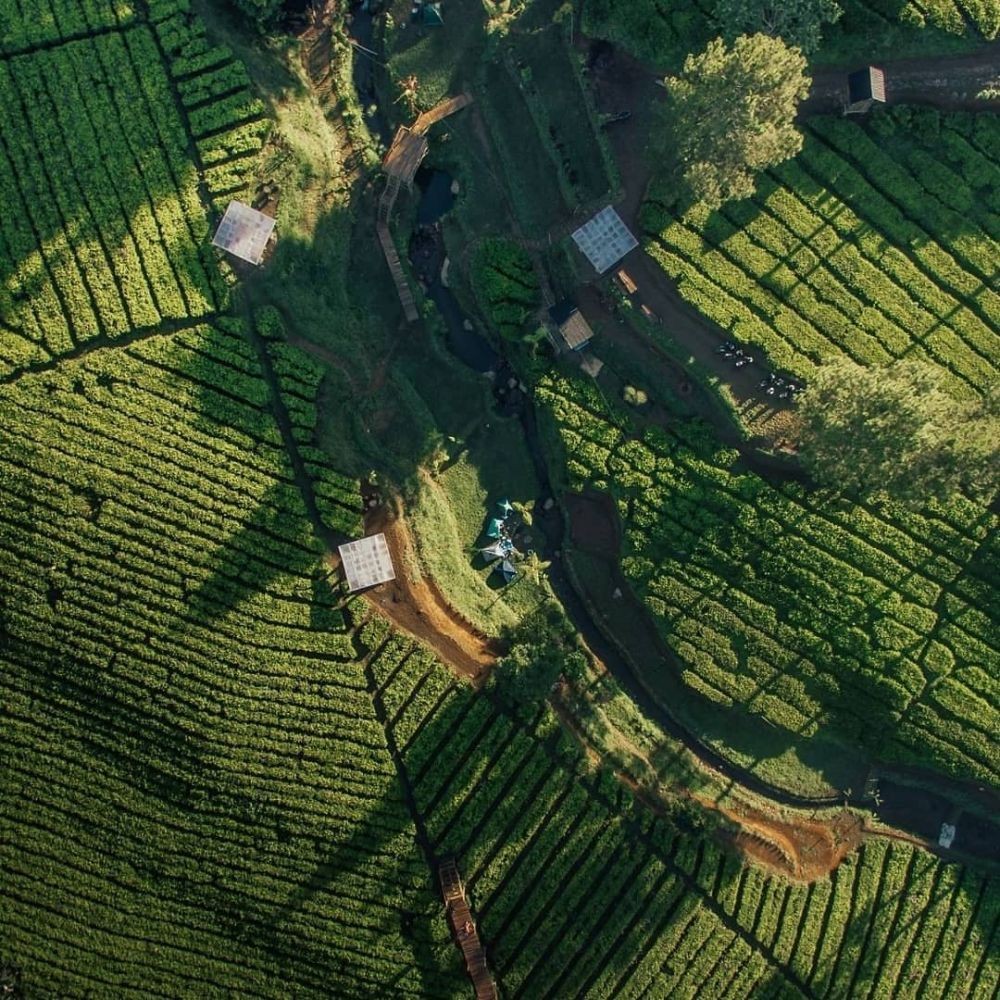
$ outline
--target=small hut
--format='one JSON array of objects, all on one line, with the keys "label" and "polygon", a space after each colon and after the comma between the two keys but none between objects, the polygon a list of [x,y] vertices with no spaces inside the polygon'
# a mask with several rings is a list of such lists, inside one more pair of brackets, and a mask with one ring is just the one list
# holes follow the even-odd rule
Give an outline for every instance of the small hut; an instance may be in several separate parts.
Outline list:
[{"label": "small hut", "polygon": [[550,318],[557,327],[568,349],[575,351],[584,347],[594,336],[593,330],[574,304],[568,300],[564,301],[550,308],[549,313]]},{"label": "small hut", "polygon": [[377,533],[339,546],[339,552],[349,590],[353,592],[395,579],[395,571],[384,533]]},{"label": "small hut", "polygon": [[845,114],[862,114],[868,112],[876,103],[886,103],[885,72],[881,69],[873,66],[869,66],[850,73],[847,78],[848,86],[848,99],[845,109]]},{"label": "small hut", "polygon": [[275,227],[275,219],[241,202],[233,200],[229,204],[212,240],[213,245],[254,265],[260,265],[266,247]]}]

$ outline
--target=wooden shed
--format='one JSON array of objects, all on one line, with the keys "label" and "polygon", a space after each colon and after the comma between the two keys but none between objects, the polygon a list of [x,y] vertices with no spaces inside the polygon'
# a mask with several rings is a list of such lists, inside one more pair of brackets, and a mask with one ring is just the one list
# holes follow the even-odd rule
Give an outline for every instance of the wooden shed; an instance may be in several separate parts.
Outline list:
[{"label": "wooden shed", "polygon": [[886,103],[885,72],[881,69],[873,66],[869,66],[852,72],[848,76],[848,101],[845,107],[845,114],[858,114],[868,112],[876,103]]},{"label": "wooden shed", "polygon": [[550,308],[549,313],[551,320],[557,327],[568,349],[573,350],[578,350],[586,345],[594,336],[592,328],[572,302],[566,300]]}]

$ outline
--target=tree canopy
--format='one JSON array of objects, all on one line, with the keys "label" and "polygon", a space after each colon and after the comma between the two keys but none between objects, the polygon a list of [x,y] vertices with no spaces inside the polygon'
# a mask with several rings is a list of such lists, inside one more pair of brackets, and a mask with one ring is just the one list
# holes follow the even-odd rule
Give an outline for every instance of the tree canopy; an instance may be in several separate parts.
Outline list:
[{"label": "tree canopy", "polygon": [[231,0],[237,8],[261,27],[265,27],[273,23],[277,18],[283,6],[283,0]]},{"label": "tree canopy", "polygon": [[824,363],[800,400],[802,458],[818,481],[852,495],[867,496],[883,491],[906,502],[945,497],[961,492],[991,500],[1000,484],[1000,394],[994,392],[982,400],[958,400],[941,390],[939,371],[918,362],[898,361],[883,367],[864,367],[846,359]]},{"label": "tree canopy", "polygon": [[809,92],[805,58],[799,50],[788,47],[781,39],[762,34],[738,37],[729,47],[720,39],[712,40],[702,53],[688,55],[680,76],[666,78],[668,128],[663,140],[672,145],[687,200],[713,209],[729,199],[749,197],[755,189],[754,174],[794,156],[802,147],[802,138],[793,121],[798,103]]},{"label": "tree canopy", "polygon": [[821,41],[823,25],[835,23],[841,16],[842,10],[836,0],[715,0],[715,17],[725,38],[731,39],[742,34],[758,32],[774,37],[780,37],[787,45],[799,47],[806,54],[816,51]]}]

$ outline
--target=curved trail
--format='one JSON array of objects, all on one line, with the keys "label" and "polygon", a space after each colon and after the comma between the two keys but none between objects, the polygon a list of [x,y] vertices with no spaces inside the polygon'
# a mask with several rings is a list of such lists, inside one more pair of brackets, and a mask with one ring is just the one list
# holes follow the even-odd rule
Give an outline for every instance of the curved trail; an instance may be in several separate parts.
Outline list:
[{"label": "curved trail", "polygon": [[[895,60],[879,63],[886,73],[886,95],[888,104],[915,104],[947,110],[1000,110],[1000,96],[986,98],[977,96],[984,91],[1000,91],[1000,39],[985,44],[974,52],[956,56]],[[839,113],[843,110],[846,69],[842,67],[821,67],[814,71],[809,95],[799,108],[799,118],[816,114]]]}]

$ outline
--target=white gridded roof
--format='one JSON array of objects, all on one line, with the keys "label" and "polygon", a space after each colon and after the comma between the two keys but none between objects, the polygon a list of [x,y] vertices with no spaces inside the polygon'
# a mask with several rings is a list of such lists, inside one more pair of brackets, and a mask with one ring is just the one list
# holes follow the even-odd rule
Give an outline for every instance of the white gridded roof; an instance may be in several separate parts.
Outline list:
[{"label": "white gridded roof", "polygon": [[341,545],[339,551],[350,591],[364,589],[380,583],[395,579],[395,572],[384,534],[380,533]]},{"label": "white gridded roof", "polygon": [[276,224],[274,219],[238,201],[230,201],[211,243],[255,265],[260,263],[266,245]]},{"label": "white gridded roof", "polygon": [[627,227],[613,207],[607,206],[571,235],[573,239],[598,273],[604,273],[629,252],[638,245],[638,241]]}]

